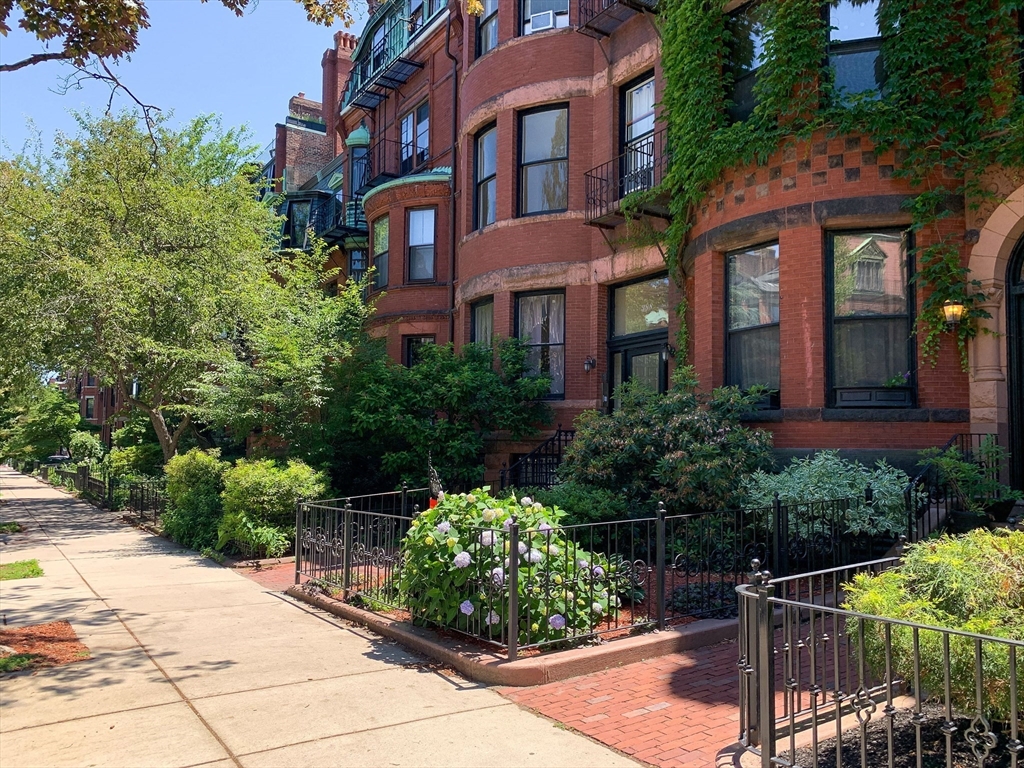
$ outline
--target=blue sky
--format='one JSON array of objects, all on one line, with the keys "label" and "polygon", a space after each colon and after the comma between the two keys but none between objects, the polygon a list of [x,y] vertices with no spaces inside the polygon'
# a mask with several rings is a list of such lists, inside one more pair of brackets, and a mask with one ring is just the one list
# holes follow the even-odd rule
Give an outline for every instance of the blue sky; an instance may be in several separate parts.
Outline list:
[{"label": "blue sky", "polygon": [[[226,126],[249,125],[254,141],[262,146],[273,140],[274,125],[286,117],[288,98],[301,91],[317,101],[322,93],[320,60],[324,50],[333,46],[333,30],[309,23],[301,6],[293,0],[261,0],[240,19],[215,0],[204,4],[196,0],[148,0],[151,27],[140,34],[139,50],[117,68],[120,78],[144,102],[173,112],[176,124],[203,112],[220,114]],[[30,117],[41,131],[47,148],[56,130],[74,133],[75,125],[67,110],[87,107],[102,113],[110,90],[96,82],[62,96],[55,92],[69,68],[54,61],[0,75],[0,140],[0,155],[20,150],[31,132],[25,120]],[[7,38],[0,37],[0,62],[14,62],[43,49],[37,40],[15,28]],[[364,19],[356,17],[354,31],[360,30]],[[355,0],[354,10],[365,9],[365,3]],[[126,106],[131,102],[120,97],[114,104]]]}]

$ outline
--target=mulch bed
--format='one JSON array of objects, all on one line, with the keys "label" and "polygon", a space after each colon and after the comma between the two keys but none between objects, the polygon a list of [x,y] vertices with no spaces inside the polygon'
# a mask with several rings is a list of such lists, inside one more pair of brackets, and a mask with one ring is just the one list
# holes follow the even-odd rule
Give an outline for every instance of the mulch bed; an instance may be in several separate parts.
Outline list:
[{"label": "mulch bed", "polygon": [[90,658],[90,651],[77,637],[69,622],[65,620],[17,628],[0,628],[0,645],[13,649],[14,654],[0,652],[0,665],[6,659],[6,666],[15,668],[3,670],[0,666],[0,673],[59,666],[85,660]]},{"label": "mulch bed", "polygon": [[[946,737],[940,729],[945,720],[943,707],[935,705],[925,705],[922,709],[927,718],[922,727],[922,768],[947,768],[947,748]],[[917,768],[916,729],[912,723],[912,711],[900,710],[893,717],[893,768]],[[866,729],[867,741],[867,766],[888,766],[888,731],[883,716],[880,720],[877,713]],[[970,720],[959,719],[957,732],[952,739],[952,768],[978,768],[979,761],[964,737],[970,725]],[[842,760],[838,767],[861,765],[861,739],[859,726],[844,731],[842,742]],[[1006,734],[999,734],[997,746],[985,762],[985,768],[1007,768],[1011,765]],[[820,768],[836,768],[836,739],[819,741],[817,764]],[[813,765],[814,752],[810,746],[796,751],[795,760],[785,753],[786,765]]]}]

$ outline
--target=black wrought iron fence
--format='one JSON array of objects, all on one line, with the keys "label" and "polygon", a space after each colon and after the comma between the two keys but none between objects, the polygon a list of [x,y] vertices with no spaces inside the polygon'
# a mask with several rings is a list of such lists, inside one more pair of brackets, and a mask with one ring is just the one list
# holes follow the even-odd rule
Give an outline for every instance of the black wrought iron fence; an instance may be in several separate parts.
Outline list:
[{"label": "black wrought iron fence", "polygon": [[[778,502],[766,508],[669,516],[661,503],[652,517],[590,524],[522,529],[513,518],[500,527],[458,530],[459,541],[471,542],[456,580],[430,570],[427,563],[408,563],[406,543],[418,512],[429,504],[428,488],[384,494],[298,503],[295,584],[309,580],[367,608],[464,633],[506,651],[511,659],[523,648],[543,647],[671,623],[686,617],[734,617],[738,610],[736,587],[746,582],[752,556],[788,574],[851,562],[880,543],[849,535],[849,512],[871,497],[790,504]],[[440,541],[452,534],[439,528],[430,535]]]},{"label": "black wrought iron fence", "polygon": [[166,479],[154,479],[153,480],[131,481],[126,484],[127,494],[124,504],[127,509],[145,519],[149,515],[154,521],[165,512],[167,503],[166,488]]},{"label": "black wrought iron fence", "polygon": [[876,573],[898,566],[899,558],[887,558],[774,580],[755,560],[751,582],[736,588],[739,599],[739,664],[740,741],[747,751],[759,756],[761,766],[836,768],[843,766],[967,766],[1017,768],[1024,759],[1020,725],[1024,703],[1019,687],[1019,665],[1024,655],[1024,642],[844,610],[843,585],[859,573]]}]

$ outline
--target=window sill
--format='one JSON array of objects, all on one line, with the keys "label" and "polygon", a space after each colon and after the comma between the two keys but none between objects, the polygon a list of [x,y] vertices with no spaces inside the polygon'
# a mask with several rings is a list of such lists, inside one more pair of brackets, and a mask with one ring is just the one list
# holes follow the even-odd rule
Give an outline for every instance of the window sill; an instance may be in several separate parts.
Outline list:
[{"label": "window sill", "polygon": [[746,423],[809,422],[874,422],[889,423],[926,422],[956,424],[970,422],[970,409],[946,408],[877,408],[787,408],[774,410],[752,411],[742,416],[741,420]]}]

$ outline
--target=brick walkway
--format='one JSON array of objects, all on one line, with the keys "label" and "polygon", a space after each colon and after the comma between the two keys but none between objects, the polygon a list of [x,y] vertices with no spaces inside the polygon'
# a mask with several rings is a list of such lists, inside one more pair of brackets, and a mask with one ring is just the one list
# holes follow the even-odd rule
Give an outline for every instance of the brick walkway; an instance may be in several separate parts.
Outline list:
[{"label": "brick walkway", "polygon": [[735,643],[728,643],[662,657],[610,670],[533,688],[507,688],[499,690],[508,698],[636,758],[662,768],[715,766],[717,752],[736,741],[739,728],[736,700],[737,650]]},{"label": "brick walkway", "polygon": [[257,569],[253,567],[239,568],[236,572],[254,581],[267,589],[274,591],[284,591],[294,584],[294,563],[282,563]]}]

